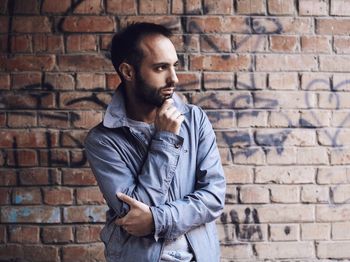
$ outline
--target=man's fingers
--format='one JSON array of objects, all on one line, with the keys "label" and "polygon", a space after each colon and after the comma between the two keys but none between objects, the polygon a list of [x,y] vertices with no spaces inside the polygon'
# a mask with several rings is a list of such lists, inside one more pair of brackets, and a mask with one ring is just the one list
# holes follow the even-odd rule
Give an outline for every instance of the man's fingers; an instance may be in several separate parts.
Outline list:
[{"label": "man's fingers", "polygon": [[132,198],[125,194],[118,192],[117,195],[118,198],[122,201],[126,203],[131,207],[131,206],[135,206],[136,204],[136,200]]}]

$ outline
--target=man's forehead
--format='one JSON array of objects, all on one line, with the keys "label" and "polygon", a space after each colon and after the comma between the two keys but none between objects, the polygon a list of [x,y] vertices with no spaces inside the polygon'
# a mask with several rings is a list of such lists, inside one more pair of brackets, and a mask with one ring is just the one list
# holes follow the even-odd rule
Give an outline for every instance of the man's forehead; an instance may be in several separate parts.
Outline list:
[{"label": "man's forehead", "polygon": [[140,42],[139,46],[141,50],[142,50],[145,57],[151,57],[154,59],[166,59],[177,60],[177,56],[175,48],[173,44],[170,40],[170,39],[164,36],[160,35],[148,35],[143,38]]}]

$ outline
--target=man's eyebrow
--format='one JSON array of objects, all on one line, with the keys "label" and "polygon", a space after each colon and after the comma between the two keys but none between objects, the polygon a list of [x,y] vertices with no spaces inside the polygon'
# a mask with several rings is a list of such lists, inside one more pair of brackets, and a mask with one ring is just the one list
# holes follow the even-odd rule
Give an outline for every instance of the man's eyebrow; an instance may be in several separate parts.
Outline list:
[{"label": "man's eyebrow", "polygon": [[[153,66],[160,66],[165,65],[169,65],[172,63],[164,62],[157,62],[159,63],[154,63]],[[175,65],[179,64],[179,60],[178,59],[175,63],[174,61],[174,65]]]}]

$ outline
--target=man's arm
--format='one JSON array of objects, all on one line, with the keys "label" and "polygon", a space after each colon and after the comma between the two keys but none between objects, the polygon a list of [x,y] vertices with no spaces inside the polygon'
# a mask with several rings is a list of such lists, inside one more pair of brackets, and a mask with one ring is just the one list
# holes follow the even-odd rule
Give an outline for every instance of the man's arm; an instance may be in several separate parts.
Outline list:
[{"label": "man's arm", "polygon": [[139,174],[133,173],[128,167],[126,162],[121,157],[124,153],[122,148],[106,135],[92,132],[88,136],[85,142],[85,147],[88,160],[102,192],[109,206],[114,209],[118,217],[124,216],[128,212],[130,207],[125,203],[116,198],[116,193],[121,192],[148,205],[157,205],[164,204],[167,199],[168,190],[173,177],[180,154],[183,138],[177,135],[184,117],[174,110],[167,110],[172,107],[172,101],[166,101],[157,113],[156,123],[158,131],[152,140],[143,166]]}]

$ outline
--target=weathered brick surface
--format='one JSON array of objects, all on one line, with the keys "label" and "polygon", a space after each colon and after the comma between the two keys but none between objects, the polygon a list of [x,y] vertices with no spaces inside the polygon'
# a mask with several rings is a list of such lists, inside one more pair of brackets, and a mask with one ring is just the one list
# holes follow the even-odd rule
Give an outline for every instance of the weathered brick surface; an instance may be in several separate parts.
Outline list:
[{"label": "weathered brick surface", "polygon": [[130,23],[147,21],[164,24],[174,31],[172,39],[177,50],[180,64],[178,68],[178,92],[187,101],[203,107],[214,128],[227,182],[226,203],[225,210],[217,221],[221,250],[221,262],[274,261],[350,261],[349,247],[350,187],[350,44],[349,31],[350,25],[349,0],[172,0],[166,1],[138,0],[0,0],[0,261],[104,261],[104,248],[99,237],[105,218],[106,204],[86,160],[84,141],[88,130],[102,121],[105,109],[120,81],[110,61],[108,52],[113,34]]}]

